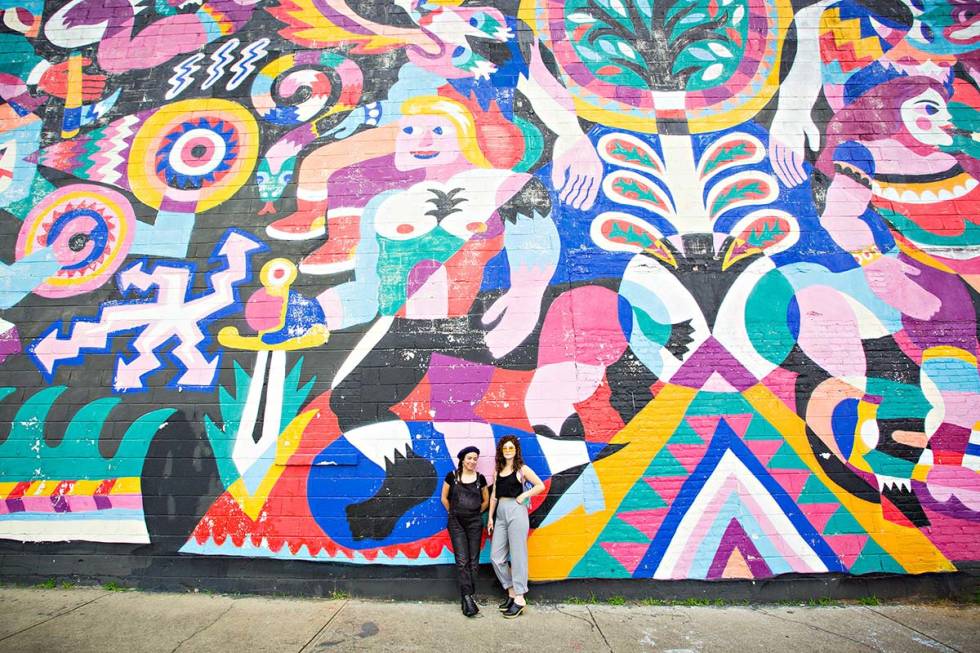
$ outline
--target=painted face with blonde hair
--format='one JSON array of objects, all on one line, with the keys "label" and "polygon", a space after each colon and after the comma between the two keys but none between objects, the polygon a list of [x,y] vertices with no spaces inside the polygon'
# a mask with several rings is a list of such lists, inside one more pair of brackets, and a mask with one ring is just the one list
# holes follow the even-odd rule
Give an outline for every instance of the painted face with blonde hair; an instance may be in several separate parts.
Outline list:
[{"label": "painted face with blonde hair", "polygon": [[446,165],[465,161],[477,167],[492,168],[478,145],[475,120],[469,110],[463,105],[453,100],[436,96],[422,96],[406,101],[401,108],[403,116],[399,123],[399,132],[396,140],[395,167],[404,171]]},{"label": "painted face with blonde hair", "polygon": [[438,115],[415,115],[402,118],[396,142],[395,164],[398,169],[404,171],[449,164],[456,162],[461,158],[457,128],[448,118]]}]

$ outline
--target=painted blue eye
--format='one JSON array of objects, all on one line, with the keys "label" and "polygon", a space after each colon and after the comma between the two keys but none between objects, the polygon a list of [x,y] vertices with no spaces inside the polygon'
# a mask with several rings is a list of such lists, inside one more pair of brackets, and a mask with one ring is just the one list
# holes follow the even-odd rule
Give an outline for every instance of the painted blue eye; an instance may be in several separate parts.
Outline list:
[{"label": "painted blue eye", "polygon": [[939,112],[939,108],[933,105],[926,105],[925,108],[925,112],[929,115],[934,115],[938,113]]},{"label": "painted blue eye", "polygon": [[466,52],[466,48],[462,46],[457,46],[454,50],[451,56],[455,58],[460,56]]},{"label": "painted blue eye", "polygon": [[469,24],[474,27],[477,27],[479,23],[478,19],[474,16],[469,19]]},{"label": "painted blue eye", "polygon": [[414,128],[410,126],[408,126],[403,128],[403,132],[406,134],[411,134],[414,132]]},{"label": "painted blue eye", "polygon": [[438,135],[442,135],[444,130],[441,126],[436,126],[433,130],[434,133]]},{"label": "painted blue eye", "polygon": [[292,173],[284,173],[281,178],[281,182],[287,184],[291,182],[292,178]]}]

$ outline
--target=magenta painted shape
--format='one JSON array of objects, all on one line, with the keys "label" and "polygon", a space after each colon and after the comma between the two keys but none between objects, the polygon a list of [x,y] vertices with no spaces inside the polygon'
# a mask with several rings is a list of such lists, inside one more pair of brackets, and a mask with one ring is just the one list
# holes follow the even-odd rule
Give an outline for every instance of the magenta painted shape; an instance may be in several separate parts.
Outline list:
[{"label": "magenta painted shape", "polygon": [[729,523],[722,537],[714,559],[707,574],[707,579],[716,579],[721,578],[728,561],[734,551],[738,549],[747,563],[750,571],[756,578],[773,576],[771,570],[737,519],[733,518]]}]

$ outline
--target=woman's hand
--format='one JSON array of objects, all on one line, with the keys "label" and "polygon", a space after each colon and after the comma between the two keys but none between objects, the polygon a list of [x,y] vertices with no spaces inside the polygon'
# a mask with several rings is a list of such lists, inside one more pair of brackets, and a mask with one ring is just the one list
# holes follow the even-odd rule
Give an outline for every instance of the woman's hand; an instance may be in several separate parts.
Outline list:
[{"label": "woman's hand", "polygon": [[515,497],[515,501],[520,504],[526,503],[525,502],[529,498],[526,493],[522,493]]},{"label": "woman's hand", "polygon": [[488,518],[487,527],[487,529],[488,533],[492,534],[494,526],[494,522],[492,517]]}]

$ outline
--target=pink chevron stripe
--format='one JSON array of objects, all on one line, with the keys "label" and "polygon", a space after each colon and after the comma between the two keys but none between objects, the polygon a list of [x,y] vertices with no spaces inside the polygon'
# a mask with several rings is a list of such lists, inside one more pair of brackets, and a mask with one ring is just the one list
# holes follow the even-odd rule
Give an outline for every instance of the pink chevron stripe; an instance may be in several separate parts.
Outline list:
[{"label": "pink chevron stripe", "polygon": [[701,544],[708,535],[710,528],[715,522],[721,510],[731,494],[736,491],[740,484],[736,478],[730,475],[712,498],[700,515],[690,537],[684,544],[682,555],[678,558],[672,569],[672,577],[677,578],[684,578],[688,576],[692,565],[699,551]]}]

